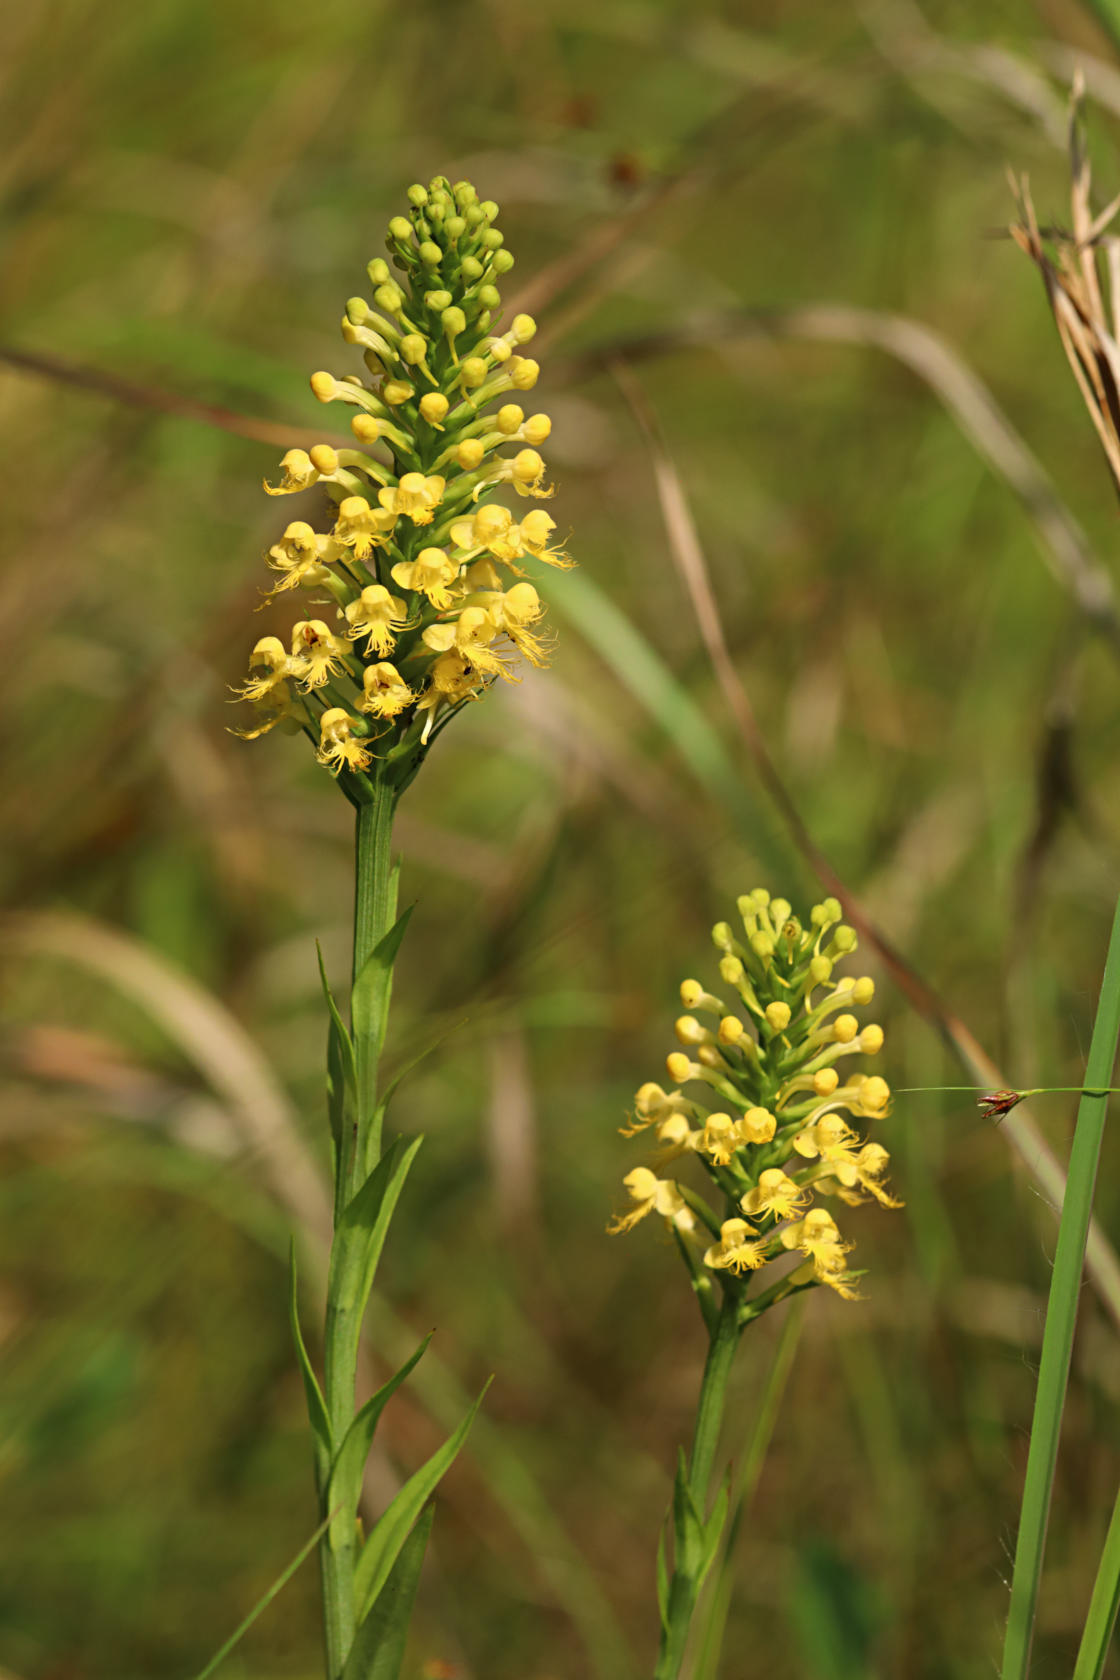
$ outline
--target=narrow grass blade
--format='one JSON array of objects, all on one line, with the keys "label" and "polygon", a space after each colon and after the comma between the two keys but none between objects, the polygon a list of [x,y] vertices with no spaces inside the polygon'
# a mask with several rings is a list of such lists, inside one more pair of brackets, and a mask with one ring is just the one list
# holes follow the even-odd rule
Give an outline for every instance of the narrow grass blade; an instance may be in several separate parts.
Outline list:
[{"label": "narrow grass blade", "polygon": [[697,780],[746,833],[762,865],[788,879],[791,866],[790,849],[778,833],[768,807],[750,793],[744,775],[716,729],[685,687],[629,618],[582,572],[565,572],[562,587],[549,592],[549,578],[537,579],[553,610],[563,613],[668,736]]},{"label": "narrow grass blade", "polygon": [[398,1680],[406,1645],[410,1618],[425,1553],[434,1517],[434,1505],[430,1504],[421,1514],[404,1543],[397,1561],[372,1609],[359,1629],[343,1670],[342,1680]]},{"label": "narrow grass blade", "polygon": [[[1004,1648],[1002,1680],[1027,1680],[1045,1541],[1079,1297],[1083,1265],[1108,1097],[1083,1095],[1079,1107],[1060,1222],[1043,1341]],[[1110,1084],[1120,1030],[1120,902],[1117,904],[1086,1070],[1085,1085],[1096,1091]]]},{"label": "narrow grass blade", "polygon": [[1114,1632],[1120,1601],[1120,1493],[1118,1493],[1103,1550],[1074,1671],[1073,1680],[1100,1680]]},{"label": "narrow grass blade", "polygon": [[293,1576],[315,1547],[325,1532],[331,1520],[329,1516],[315,1531],[286,1568],[276,1579],[228,1639],[193,1680],[207,1680],[213,1675],[249,1629]]}]

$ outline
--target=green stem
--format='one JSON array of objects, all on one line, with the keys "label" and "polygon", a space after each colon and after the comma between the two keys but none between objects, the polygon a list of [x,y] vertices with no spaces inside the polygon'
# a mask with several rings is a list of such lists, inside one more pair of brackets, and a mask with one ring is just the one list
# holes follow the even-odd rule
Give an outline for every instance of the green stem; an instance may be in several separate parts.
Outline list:
[{"label": "green stem", "polygon": [[[708,1513],[708,1491],[719,1439],[729,1379],[742,1328],[739,1322],[742,1287],[728,1279],[725,1285],[723,1302],[712,1329],[702,1381],[688,1467],[687,1484],[694,1506],[704,1518]],[[692,1547],[676,1552],[668,1600],[667,1626],[663,1626],[654,1680],[678,1680],[703,1579],[703,1560]]]},{"label": "green stem", "polygon": [[1100,1680],[1115,1627],[1120,1600],[1120,1495],[1117,1496],[1107,1534],[1078,1653],[1073,1680]]},{"label": "green stem", "polygon": [[[396,879],[391,856],[392,828],[398,791],[380,777],[372,782],[373,798],[357,806],[355,861],[353,968],[355,980],[395,919]],[[343,1286],[361,1257],[354,1248],[354,1234],[338,1230],[338,1219],[380,1151],[377,1074],[385,1033],[385,1012],[361,1028],[351,1022],[358,1078],[355,1111],[347,1117],[337,1166],[335,1247],[346,1244],[331,1272]],[[336,1454],[356,1413],[355,1396],[361,1309],[351,1288],[333,1288],[327,1303],[324,1339],[324,1397]],[[339,1680],[354,1638],[356,1618],[354,1571],[357,1559],[357,1532],[325,1537],[320,1554],[328,1680]],[[327,1516],[328,1488],[325,1477],[319,1487],[321,1516]],[[357,1490],[335,1487],[334,1500],[343,1500]]]},{"label": "green stem", "polygon": [[[397,787],[380,778],[372,781],[373,799],[357,806],[355,845],[355,887],[353,949],[353,977],[355,982],[379,942],[393,925],[396,911],[396,877],[391,858],[392,831],[398,797]],[[371,1021],[365,1031],[352,1027],[358,1081],[357,1100],[357,1131],[348,1154],[346,1189],[352,1195],[380,1153],[380,1120],[377,1114],[377,1078],[386,1025],[384,1012],[379,1020]]]},{"label": "green stem", "polygon": [[1046,1317],[1011,1590],[1001,1680],[1027,1680],[1044,1549],[1090,1217],[1108,1100],[1103,1093],[1112,1070],[1120,1028],[1120,905],[1118,901],[1086,1069],[1086,1089],[1079,1106],[1060,1221]]}]

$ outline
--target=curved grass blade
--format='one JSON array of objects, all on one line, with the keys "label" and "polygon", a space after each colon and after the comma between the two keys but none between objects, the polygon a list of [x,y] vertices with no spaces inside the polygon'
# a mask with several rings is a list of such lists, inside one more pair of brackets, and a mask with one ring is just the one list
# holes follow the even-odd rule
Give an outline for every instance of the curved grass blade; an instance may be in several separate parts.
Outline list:
[{"label": "curved grass blade", "polygon": [[[1089,1224],[1108,1100],[1107,1095],[1082,1096],[1070,1157],[1066,1192],[1063,1202],[1047,1310],[1011,1590],[1001,1680],[1026,1680],[1029,1668],[1045,1542]],[[1085,1085],[1096,1091],[1109,1084],[1120,1034],[1120,901],[1117,903],[1086,1070]]]},{"label": "curved grass blade", "polygon": [[297,1571],[319,1542],[329,1525],[332,1517],[328,1517],[315,1531],[286,1568],[276,1579],[228,1639],[198,1674],[194,1676],[194,1680],[209,1680],[249,1629]]}]

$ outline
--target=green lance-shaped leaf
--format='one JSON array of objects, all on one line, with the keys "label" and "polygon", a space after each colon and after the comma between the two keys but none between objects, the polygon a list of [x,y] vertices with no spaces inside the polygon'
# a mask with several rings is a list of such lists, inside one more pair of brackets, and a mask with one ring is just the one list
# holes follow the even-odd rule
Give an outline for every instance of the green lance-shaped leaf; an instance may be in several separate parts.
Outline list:
[{"label": "green lance-shaped leaf", "polygon": [[328,1277],[328,1298],[337,1308],[353,1316],[355,1338],[370,1292],[393,1213],[414,1158],[424,1139],[419,1136],[406,1146],[402,1138],[395,1140],[344,1209],[339,1220],[332,1249]]},{"label": "green lance-shaped leaf", "polygon": [[670,1585],[666,1554],[667,1549],[668,1515],[661,1528],[656,1558],[656,1588],[658,1608],[663,1630],[667,1633],[669,1629],[669,1611]]},{"label": "green lance-shaped leaf", "polygon": [[426,1548],[434,1517],[434,1505],[429,1504],[421,1514],[404,1542],[397,1560],[372,1608],[359,1628],[340,1680],[398,1680],[405,1650],[410,1619]]},{"label": "green lance-shaped leaf", "polygon": [[430,1332],[406,1362],[365,1404],[351,1422],[331,1467],[326,1505],[336,1512],[330,1531],[330,1543],[337,1549],[353,1528],[361,1491],[363,1471],[382,1411],[392,1395],[408,1377],[424,1353],[434,1332]]},{"label": "green lance-shaped leaf", "polygon": [[298,1279],[294,1240],[290,1250],[290,1318],[292,1334],[305,1391],[308,1414],[313,1436],[317,1486],[321,1489],[328,1473],[333,1451],[332,1436],[328,1413],[319,1383],[309,1358],[303,1338],[299,1319],[298,1302]]},{"label": "green lance-shaped leaf", "polygon": [[357,1071],[353,1043],[339,1012],[328,981],[321,949],[316,941],[316,946],[321,983],[329,1015],[327,1075],[328,1112],[336,1159],[336,1182],[340,1184],[345,1180],[342,1169],[347,1111],[355,1102],[357,1087]]},{"label": "green lance-shaped leaf", "polygon": [[458,1454],[489,1386],[488,1382],[456,1431],[404,1485],[373,1528],[360,1554],[354,1574],[355,1601],[360,1606],[359,1620],[368,1614],[385,1584],[408,1534],[420,1511]]},{"label": "green lance-shaped leaf", "polygon": [[673,1493],[673,1519],[676,1573],[693,1577],[702,1548],[704,1531],[703,1520],[689,1485],[688,1467],[683,1449],[678,1449],[678,1461]]},{"label": "green lance-shaped leaf", "polygon": [[377,944],[363,964],[355,979],[351,994],[351,1026],[355,1045],[357,1073],[358,1113],[360,1129],[372,1118],[376,1109],[376,1082],[377,1060],[386,1030],[394,964],[414,907],[409,905]]},{"label": "green lance-shaped leaf", "polygon": [[717,1555],[729,1507],[730,1468],[724,1478],[711,1513],[703,1525],[700,1557],[696,1577],[697,1587],[701,1586]]}]

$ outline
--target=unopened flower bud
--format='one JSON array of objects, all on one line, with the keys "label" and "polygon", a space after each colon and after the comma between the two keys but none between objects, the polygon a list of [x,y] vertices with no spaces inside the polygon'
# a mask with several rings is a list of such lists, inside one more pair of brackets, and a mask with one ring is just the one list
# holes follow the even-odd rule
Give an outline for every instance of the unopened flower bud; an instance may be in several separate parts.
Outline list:
[{"label": "unopened flower bud", "polygon": [[875,991],[875,984],[871,977],[864,976],[855,980],[852,987],[852,998],[857,1005],[866,1006],[872,1001]]},{"label": "unopened flower bud", "polygon": [[481,357],[468,357],[462,362],[459,372],[459,380],[464,389],[477,388],[484,383],[488,372],[487,365]]},{"label": "unopened flower bud", "polygon": [[838,953],[847,953],[852,951],[858,946],[858,937],[854,929],[845,925],[839,925],[833,935],[832,944]]},{"label": "unopened flower bud", "polygon": [[452,216],[444,223],[444,231],[448,239],[456,242],[466,231],[467,224],[461,216]]},{"label": "unopened flower bud", "polygon": [[433,426],[440,427],[449,410],[448,398],[439,392],[428,392],[421,399],[419,405],[419,411],[424,420]]},{"label": "unopened flower bud", "polygon": [[499,276],[509,272],[515,264],[515,260],[512,254],[503,248],[494,252],[491,261],[491,265],[494,273]]},{"label": "unopened flower bud", "polygon": [[318,401],[325,403],[333,400],[337,380],[329,372],[319,371],[312,374],[310,381],[311,389]]},{"label": "unopened flower bud", "polygon": [[666,1067],[668,1075],[675,1083],[681,1084],[689,1080],[692,1076],[692,1064],[689,1058],[681,1051],[676,1051],[669,1054],[666,1061]]},{"label": "unopened flower bud", "polygon": [[388,264],[381,258],[374,258],[367,264],[367,274],[372,285],[376,287],[390,280],[391,272]]},{"label": "unopened flower bud", "polygon": [[408,187],[407,196],[411,204],[419,209],[428,203],[429,193],[422,184],[415,184]]},{"label": "unopened flower bud", "polygon": [[428,290],[424,295],[425,306],[435,313],[441,313],[453,303],[452,295],[449,291],[442,289]]},{"label": "unopened flower bud", "polygon": [[813,1075],[813,1085],[815,1093],[819,1096],[824,1097],[832,1096],[839,1084],[839,1075],[835,1067],[827,1067],[820,1070]]},{"label": "unopened flower bud", "polygon": [[791,1011],[788,1005],[783,1001],[778,1000],[771,1003],[766,1007],[765,1013],[766,1019],[772,1030],[776,1032],[784,1032],[788,1026],[791,1018]]},{"label": "unopened flower bud", "polygon": [[859,1031],[859,1023],[856,1017],[850,1014],[842,1014],[837,1016],[832,1026],[832,1036],[834,1041],[844,1044],[848,1044],[854,1041]]},{"label": "unopened flower bud", "polygon": [[687,979],[682,981],[679,990],[681,1002],[686,1009],[690,1010],[695,1008],[704,994],[704,989],[699,982],[694,979]]},{"label": "unopened flower bud", "polygon": [[402,216],[394,216],[388,224],[388,232],[393,240],[407,244],[411,242],[412,232],[412,227],[408,219]]},{"label": "unopened flower bud", "polygon": [[402,291],[394,282],[390,281],[376,288],[374,295],[374,301],[378,308],[388,315],[397,316],[402,309],[404,300]]},{"label": "unopened flower bud", "polygon": [[419,245],[419,255],[422,262],[429,267],[437,267],[443,259],[443,253],[439,246],[430,240],[426,240]]},{"label": "unopened flower bud", "polygon": [[540,480],[545,470],[545,464],[541,456],[533,449],[524,449],[517,454],[513,462],[513,477],[518,483],[533,484]]},{"label": "unopened flower bud", "polygon": [[524,412],[517,404],[507,404],[499,408],[495,417],[495,422],[498,430],[508,436],[519,431],[524,421]]},{"label": "unopened flower bud", "polygon": [[379,441],[382,434],[382,425],[375,417],[364,412],[359,412],[352,417],[350,424],[352,432],[358,441],[367,447]]},{"label": "unopened flower bud", "polygon": [[820,954],[812,959],[809,966],[810,977],[814,985],[822,985],[828,982],[831,976],[833,965],[830,959]]},{"label": "unopened flower bud", "polygon": [[325,475],[333,475],[338,469],[338,454],[332,446],[325,444],[317,444],[310,449],[309,456],[312,464],[319,473]]},{"label": "unopened flower bud", "polygon": [[859,1046],[861,1051],[870,1055],[875,1055],[880,1051],[884,1042],[884,1034],[882,1028],[877,1024],[868,1024],[859,1035]]},{"label": "unopened flower bud", "polygon": [[444,309],[441,315],[441,322],[445,335],[452,340],[466,330],[466,318],[463,309],[454,306]]},{"label": "unopened flower bud", "polygon": [[719,1020],[718,1037],[721,1043],[727,1045],[734,1045],[744,1036],[745,1030],[743,1022],[736,1017],[728,1015]]},{"label": "unopened flower bud", "polygon": [[526,441],[535,446],[542,444],[548,439],[552,430],[552,423],[548,414],[539,413],[529,417],[525,424],[525,433]]},{"label": "unopened flower bud", "polygon": [[480,235],[480,242],[484,249],[495,252],[504,242],[504,235],[497,228],[489,227]]},{"label": "unopened flower bud", "polygon": [[706,1029],[692,1015],[685,1015],[678,1018],[673,1026],[679,1042],[683,1045],[689,1046],[703,1044],[709,1036]]},{"label": "unopened flower bud", "polygon": [[737,984],[742,980],[744,973],[743,965],[740,959],[735,955],[724,955],[719,964],[719,971],[722,978],[730,984]]},{"label": "unopened flower bud", "polygon": [[456,460],[459,466],[468,471],[472,471],[480,465],[485,455],[485,448],[481,440],[477,438],[466,438],[456,448]]},{"label": "unopened flower bud", "polygon": [[410,400],[414,393],[414,387],[406,381],[398,380],[387,380],[382,387],[381,396],[386,403],[391,406],[398,406]]},{"label": "unopened flower bud", "polygon": [[489,283],[478,287],[477,298],[481,307],[489,311],[496,310],[501,304],[501,295],[497,288]]},{"label": "unopened flower bud", "polygon": [[526,391],[532,389],[537,383],[539,376],[539,364],[531,358],[513,357],[509,365],[509,374],[511,382],[515,389]]},{"label": "unopened flower bud", "polygon": [[417,365],[425,361],[428,349],[428,343],[421,334],[411,333],[403,336],[400,341],[399,349],[402,360],[411,365]]}]

